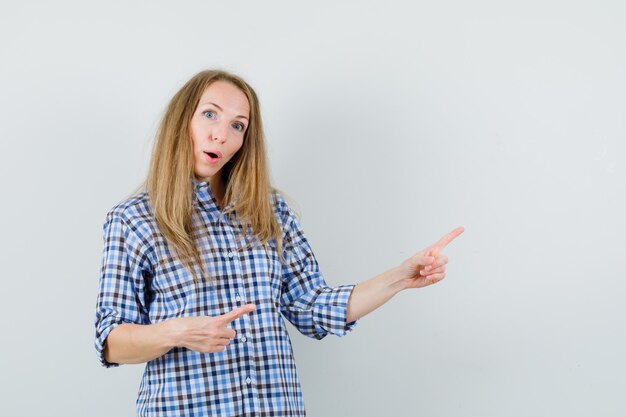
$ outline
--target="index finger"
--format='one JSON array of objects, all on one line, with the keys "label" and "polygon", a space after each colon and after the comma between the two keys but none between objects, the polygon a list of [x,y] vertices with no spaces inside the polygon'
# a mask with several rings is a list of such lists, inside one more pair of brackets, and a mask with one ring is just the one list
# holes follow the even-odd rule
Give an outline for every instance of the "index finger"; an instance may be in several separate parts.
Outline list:
[{"label": "index finger", "polygon": [[253,304],[247,304],[237,308],[229,312],[224,314],[217,317],[217,319],[221,321],[226,325],[248,313],[252,312],[257,307]]},{"label": "index finger", "polygon": [[438,242],[431,246],[431,250],[435,252],[440,252],[450,243],[457,237],[464,232],[464,227],[458,227],[453,230],[441,238]]}]

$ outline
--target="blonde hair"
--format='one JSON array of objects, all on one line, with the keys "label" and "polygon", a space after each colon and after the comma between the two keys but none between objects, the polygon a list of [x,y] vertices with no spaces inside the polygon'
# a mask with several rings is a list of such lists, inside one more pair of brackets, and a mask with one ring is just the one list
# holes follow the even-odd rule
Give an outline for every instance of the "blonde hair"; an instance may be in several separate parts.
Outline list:
[{"label": "blonde hair", "polygon": [[222,178],[226,186],[223,203],[224,213],[229,215],[234,211],[243,228],[242,237],[246,235],[249,226],[260,244],[265,246],[272,238],[276,239],[279,254],[282,259],[282,235],[280,226],[273,212],[271,197],[273,191],[279,191],[271,185],[265,147],[265,142],[258,98],[253,88],[237,75],[221,70],[204,70],[192,77],[173,97],[167,107],[157,132],[151,158],[148,176],[144,183],[158,227],[177,257],[192,274],[196,283],[198,279],[193,264],[199,266],[201,273],[208,277],[208,273],[202,261],[195,241],[192,220],[194,214],[192,181],[195,177],[194,166],[193,145],[189,130],[190,121],[205,90],[215,81],[228,81],[241,90],[247,97],[250,109],[249,122],[241,148],[222,169]]}]

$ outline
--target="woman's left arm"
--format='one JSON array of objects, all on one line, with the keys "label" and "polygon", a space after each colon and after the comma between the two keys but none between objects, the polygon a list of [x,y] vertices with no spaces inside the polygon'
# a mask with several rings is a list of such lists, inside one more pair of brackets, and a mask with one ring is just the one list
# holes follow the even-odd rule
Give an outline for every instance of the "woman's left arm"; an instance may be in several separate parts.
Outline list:
[{"label": "woman's left arm", "polygon": [[447,256],[440,254],[444,248],[464,231],[464,227],[459,227],[444,236],[436,243],[417,253],[406,260],[400,265],[385,272],[371,279],[358,284],[351,293],[347,309],[347,323],[351,322],[359,319],[384,304],[400,291],[410,288],[417,288],[431,285],[440,281],[445,277],[445,271],[448,260]]}]

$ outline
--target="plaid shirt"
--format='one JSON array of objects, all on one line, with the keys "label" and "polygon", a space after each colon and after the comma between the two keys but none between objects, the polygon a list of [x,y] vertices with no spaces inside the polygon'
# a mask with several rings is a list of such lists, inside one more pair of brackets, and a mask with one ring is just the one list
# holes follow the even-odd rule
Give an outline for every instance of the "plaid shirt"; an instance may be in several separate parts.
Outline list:
[{"label": "plaid shirt", "polygon": [[325,283],[316,259],[296,217],[280,194],[274,192],[272,196],[274,211],[283,232],[285,262],[281,263],[274,240],[270,241],[269,251],[260,246],[243,249],[237,235],[243,228],[234,215],[230,220],[220,210],[208,182],[193,181],[194,207],[199,215],[193,217],[195,238],[212,279],[195,286],[192,276],[172,254],[152,215],[147,194],[141,193],[117,205],[108,213],[104,227],[104,248],[95,318],[96,336],[95,346],[102,365],[106,367],[117,366],[104,360],[103,351],[108,333],[121,323],[149,324],[184,316],[218,316],[248,303],[256,303],[256,310],[232,322],[229,326],[238,333],[223,352],[206,354],[179,347],[147,363],[138,393],[137,412],[141,416],[304,416],[305,410],[290,341],[281,313],[303,334],[320,340],[329,333],[342,336],[353,328],[356,322],[346,324],[347,303],[354,284],[331,288]]}]

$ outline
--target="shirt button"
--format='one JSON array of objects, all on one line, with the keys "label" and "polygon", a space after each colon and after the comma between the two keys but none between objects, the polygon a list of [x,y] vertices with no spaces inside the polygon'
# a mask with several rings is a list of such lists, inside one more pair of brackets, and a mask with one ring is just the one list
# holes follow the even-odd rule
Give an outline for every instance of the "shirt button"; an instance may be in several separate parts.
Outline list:
[{"label": "shirt button", "polygon": [[245,381],[247,385],[251,384],[252,381],[250,377],[247,377]]},{"label": "shirt button", "polygon": [[231,258],[232,258],[234,254],[232,253],[234,252],[229,251],[228,253],[228,257]]},{"label": "shirt button", "polygon": [[242,336],[240,340],[245,343],[247,340],[248,339],[244,336]]},{"label": "shirt button", "polygon": [[238,295],[237,293],[235,298],[237,302],[240,302],[241,300],[241,298],[239,294]]}]

